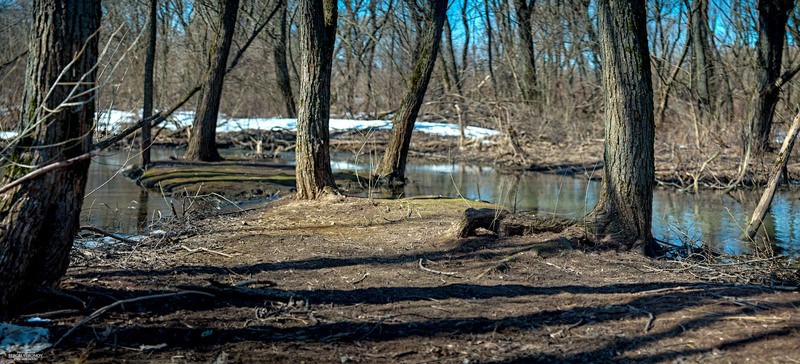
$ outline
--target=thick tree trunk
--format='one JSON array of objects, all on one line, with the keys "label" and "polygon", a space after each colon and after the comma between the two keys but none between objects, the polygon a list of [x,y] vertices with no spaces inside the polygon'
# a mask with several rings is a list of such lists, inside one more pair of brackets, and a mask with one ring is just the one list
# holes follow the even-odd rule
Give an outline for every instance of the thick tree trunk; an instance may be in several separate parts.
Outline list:
[{"label": "thick tree trunk", "polygon": [[227,62],[235,29],[239,4],[239,0],[219,0],[223,8],[221,26],[212,49],[212,58],[206,82],[204,86],[201,99],[197,109],[185,158],[190,160],[211,161],[218,161],[222,159],[216,147],[216,131],[219,109],[227,66]]},{"label": "thick tree trunk", "polygon": [[[148,39],[144,69],[144,74],[143,107],[142,118],[146,119],[153,115],[154,71],[156,47],[157,27],[157,0],[149,0],[149,10],[147,28]],[[146,170],[151,160],[151,130],[150,125],[143,125],[141,131],[141,158],[142,168]]]},{"label": "thick tree trunk", "polygon": [[440,41],[447,10],[447,0],[435,0],[430,3],[430,10],[426,15],[426,23],[419,38],[416,64],[408,83],[407,89],[400,106],[393,120],[392,134],[383,157],[378,174],[380,178],[391,183],[403,184],[405,179],[404,174],[412,133],[416,119],[423,102],[439,50]]},{"label": "thick tree trunk", "polygon": [[273,43],[273,55],[275,64],[275,68],[278,84],[284,99],[285,109],[285,116],[289,118],[296,118],[297,114],[296,107],[292,90],[289,72],[287,64],[287,38],[288,16],[288,7],[285,1],[281,1],[279,18],[276,23],[275,31],[279,38]]},{"label": "thick tree trunk", "polygon": [[713,55],[709,44],[708,5],[708,0],[693,0],[691,12],[692,45],[693,61],[693,72],[696,96],[695,105],[697,117],[701,123],[708,123],[710,116],[714,114],[714,108],[715,102],[712,90],[712,80],[714,76],[714,72]]},{"label": "thick tree trunk", "polygon": [[530,4],[527,0],[514,0],[516,14],[518,25],[517,29],[519,36],[523,55],[522,59],[523,67],[523,78],[521,84],[522,92],[524,100],[538,103],[539,99],[538,84],[536,75],[535,52],[533,41],[531,18],[535,0],[530,0]]},{"label": "thick tree trunk", "polygon": [[[21,121],[26,137],[16,146],[10,159],[15,164],[7,166],[1,183],[5,185],[30,171],[29,166],[39,166],[76,157],[89,151],[95,110],[94,93],[101,7],[99,1],[89,0],[33,0],[33,17]],[[69,262],[69,253],[78,228],[89,163],[87,159],[59,169],[55,169],[0,196],[0,315],[25,302],[17,299],[22,290],[41,286],[56,287],[65,272]]]},{"label": "thick tree trunk", "polygon": [[301,199],[314,199],[321,196],[326,188],[336,188],[330,164],[329,145],[330,91],[333,49],[335,44],[338,12],[336,0],[300,0],[300,40],[302,59],[297,127],[296,154],[297,197]]},{"label": "thick tree trunk", "polygon": [[780,88],[772,87],[780,76],[786,24],[794,4],[794,0],[759,0],[757,5],[759,18],[757,43],[756,47],[757,81],[756,89],[751,99],[749,115],[749,127],[746,131],[746,153],[760,155],[769,148],[769,139],[774,111],[779,98]]},{"label": "thick tree trunk", "polygon": [[654,138],[653,95],[646,25],[646,9],[644,0],[598,0],[598,20],[603,66],[603,75],[605,95],[605,145],[602,190],[598,204],[586,219],[597,237],[604,237],[623,249],[639,249],[647,254],[652,254],[657,250],[651,234],[652,196],[654,181]]}]

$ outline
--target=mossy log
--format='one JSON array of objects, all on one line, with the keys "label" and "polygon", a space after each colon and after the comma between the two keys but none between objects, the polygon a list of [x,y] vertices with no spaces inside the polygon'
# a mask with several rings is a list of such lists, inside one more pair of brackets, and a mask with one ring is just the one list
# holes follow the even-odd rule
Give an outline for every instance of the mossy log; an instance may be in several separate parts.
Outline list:
[{"label": "mossy log", "polygon": [[492,232],[501,237],[527,235],[548,232],[560,232],[564,230],[568,227],[574,225],[574,221],[566,219],[553,217],[542,218],[533,216],[518,215],[512,214],[505,210],[489,208],[481,208],[479,209],[469,208],[465,210],[460,219],[454,226],[449,229],[447,235],[457,239],[464,238],[476,235],[476,231],[481,228]]}]

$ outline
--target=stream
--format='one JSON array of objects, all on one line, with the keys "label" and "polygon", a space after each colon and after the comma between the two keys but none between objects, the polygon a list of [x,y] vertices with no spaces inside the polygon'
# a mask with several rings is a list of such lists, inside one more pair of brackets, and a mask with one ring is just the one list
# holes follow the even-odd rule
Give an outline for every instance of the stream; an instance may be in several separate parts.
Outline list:
[{"label": "stream", "polygon": [[[590,210],[597,201],[601,183],[580,178],[538,173],[500,174],[492,168],[460,163],[439,164],[409,160],[406,174],[409,181],[404,189],[403,196],[437,195],[483,200],[505,205],[509,210],[542,212],[569,218],[578,218]],[[669,189],[657,188],[654,193],[653,210],[653,234],[656,239],[676,244],[703,242],[729,253],[747,252],[752,248],[738,239],[747,218],[758,201],[761,191],[747,191],[737,192],[743,204],[730,196],[711,191],[702,191],[698,196]],[[113,232],[129,234],[143,233],[148,226],[173,214],[173,206],[178,214],[187,207],[185,201],[171,198],[155,192],[146,192],[121,174],[120,168],[138,162],[138,156],[121,151],[93,158],[80,222]],[[800,192],[783,190],[776,193],[771,212],[765,218],[764,227],[769,235],[769,240],[775,252],[797,256],[800,251]],[[355,171],[366,176],[378,162],[378,157],[371,157],[333,154],[332,166],[335,171]],[[153,160],[183,155],[181,150],[158,148],[153,150]],[[232,210],[238,208],[225,201],[218,200],[213,204],[205,204],[205,208]],[[222,156],[243,158],[242,151],[222,150]],[[239,208],[264,204],[263,199],[241,203]],[[273,160],[278,163],[293,163],[293,155]],[[360,194],[365,197],[371,190]]]}]

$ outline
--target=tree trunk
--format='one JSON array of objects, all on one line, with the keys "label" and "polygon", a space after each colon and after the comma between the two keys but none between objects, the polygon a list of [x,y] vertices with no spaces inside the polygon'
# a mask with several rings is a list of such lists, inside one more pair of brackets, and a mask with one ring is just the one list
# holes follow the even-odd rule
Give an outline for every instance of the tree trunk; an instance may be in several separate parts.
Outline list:
[{"label": "tree trunk", "polygon": [[447,74],[452,75],[453,84],[455,84],[456,90],[459,96],[463,96],[462,75],[456,62],[455,52],[453,43],[451,25],[445,16],[443,29],[444,29],[445,46],[444,47],[445,57],[443,57]]},{"label": "tree trunk", "polygon": [[330,164],[329,145],[330,91],[333,50],[335,44],[338,12],[336,0],[300,0],[300,38],[302,65],[300,84],[299,109],[297,124],[296,155],[297,197],[301,199],[314,199],[320,197],[326,188],[336,188]]},{"label": "tree trunk", "polygon": [[795,118],[785,138],[781,149],[777,157],[773,167],[772,174],[756,208],[754,210],[753,214],[750,219],[744,233],[744,237],[749,240],[754,239],[770,206],[782,175],[786,167],[800,128],[800,113]]},{"label": "tree trunk", "polygon": [[[464,38],[463,47],[461,57],[461,67],[459,71],[459,80],[463,81],[466,76],[467,67],[469,58],[470,36],[470,28],[469,24],[470,20],[468,16],[468,5],[471,3],[468,1],[463,1],[461,11],[462,29]],[[461,87],[463,91],[463,84],[462,83]]]},{"label": "tree trunk", "polygon": [[281,1],[280,7],[281,7],[278,21],[275,27],[278,38],[273,45],[273,54],[278,84],[284,99],[286,117],[291,118],[296,118],[297,114],[296,107],[292,90],[289,72],[287,64],[287,37],[288,15],[288,7],[285,1]]},{"label": "tree trunk", "polygon": [[594,230],[595,236],[609,238],[609,242],[627,250],[638,249],[649,255],[654,254],[656,249],[651,233],[652,195],[654,183],[654,138],[653,95],[646,25],[646,9],[644,0],[599,0],[597,10],[603,66],[603,76],[605,96],[605,145],[602,190],[597,206],[587,217],[587,222]]},{"label": "tree trunk", "polygon": [[496,100],[498,96],[497,89],[497,82],[495,77],[493,61],[493,29],[489,9],[489,3],[487,0],[484,4],[484,17],[487,45],[487,65],[489,73],[492,86],[492,91],[494,99]]},{"label": "tree trunk", "polygon": [[390,183],[403,184],[405,179],[404,174],[411,137],[415,122],[422,104],[435,63],[439,49],[440,41],[447,10],[447,0],[435,0],[430,3],[430,10],[426,15],[426,22],[418,43],[416,64],[408,83],[406,92],[399,108],[393,120],[392,134],[380,166],[379,177]]},{"label": "tree trunk", "polygon": [[[149,10],[147,28],[148,37],[144,71],[143,109],[142,118],[147,120],[153,113],[154,69],[156,48],[157,26],[157,0],[149,0]],[[141,158],[142,168],[146,170],[151,160],[151,130],[150,125],[142,125],[141,134]]]},{"label": "tree trunk", "polygon": [[524,100],[529,101],[538,102],[538,84],[536,76],[536,68],[535,61],[536,57],[534,48],[531,24],[531,17],[535,0],[531,0],[529,5],[528,0],[514,0],[515,7],[518,26],[517,28],[520,39],[520,46],[524,55],[522,60],[523,64],[523,78],[521,85]]},{"label": "tree trunk", "polygon": [[188,149],[185,155],[185,159],[214,162],[222,159],[216,147],[216,131],[219,109],[227,66],[227,62],[235,29],[239,4],[239,0],[219,0],[223,8],[221,26],[212,47],[212,57],[200,102],[197,109],[191,132]]},{"label": "tree trunk", "polygon": [[761,156],[769,147],[769,139],[775,106],[779,98],[780,88],[772,87],[780,76],[786,26],[789,14],[793,7],[794,0],[759,0],[757,5],[759,21],[758,26],[758,38],[756,46],[757,82],[756,89],[752,97],[749,114],[749,127],[746,131],[746,152]]},{"label": "tree trunk", "polygon": [[[93,119],[95,114],[94,93],[101,7],[98,0],[36,0],[32,4],[33,16],[21,120],[22,127],[28,130],[20,144],[16,145],[10,158],[15,164],[6,167],[1,183],[5,185],[31,171],[28,166],[39,166],[76,157],[88,152],[92,142]],[[0,195],[0,300],[0,315],[25,302],[17,299],[22,290],[41,286],[56,287],[67,268],[73,240],[77,232],[89,164],[89,159],[84,160],[49,172]]]},{"label": "tree trunk", "polygon": [[714,76],[714,68],[712,54],[709,43],[708,6],[708,0],[692,0],[691,19],[693,63],[693,72],[696,95],[695,105],[697,117],[701,123],[706,123],[710,121],[709,117],[714,114],[714,108],[715,102],[712,90],[712,79]]}]

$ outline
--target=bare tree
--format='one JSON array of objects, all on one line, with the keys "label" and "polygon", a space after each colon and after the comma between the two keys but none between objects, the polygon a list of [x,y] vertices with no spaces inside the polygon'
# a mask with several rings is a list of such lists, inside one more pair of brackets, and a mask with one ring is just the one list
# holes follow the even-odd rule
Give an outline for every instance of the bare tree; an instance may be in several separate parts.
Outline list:
[{"label": "bare tree", "polygon": [[[144,68],[144,81],[142,118],[146,119],[153,115],[154,72],[156,51],[157,29],[157,0],[149,0],[149,7],[147,29],[147,43],[146,58]],[[141,131],[141,158],[142,168],[146,170],[151,160],[150,148],[152,143],[151,138],[151,128],[147,125],[143,125]]]},{"label": "bare tree", "polygon": [[587,218],[596,236],[607,236],[614,243],[625,249],[638,249],[649,255],[654,253],[656,246],[651,234],[652,196],[654,181],[654,138],[653,95],[647,37],[645,0],[599,0],[597,12],[602,56],[605,100],[605,146],[602,188],[598,204]]},{"label": "bare tree", "polygon": [[520,47],[524,55],[522,60],[523,70],[523,77],[520,83],[524,100],[538,102],[538,84],[536,74],[536,57],[533,39],[531,19],[536,0],[514,0],[517,21],[518,25],[517,29],[520,40]]},{"label": "bare tree", "polygon": [[288,6],[285,0],[279,0],[280,4],[279,17],[275,23],[274,30],[277,39],[273,40],[273,55],[278,84],[284,101],[285,109],[285,116],[291,118],[295,118],[297,114],[296,107],[292,90],[287,62],[287,48]]},{"label": "bare tree", "polygon": [[[35,0],[33,4],[33,16],[21,122],[23,138],[14,148],[1,183],[5,186],[38,166],[71,159],[86,154],[92,143],[92,132],[95,109],[94,100],[101,6],[98,0]],[[13,306],[25,302],[16,299],[22,290],[57,286],[66,271],[73,240],[77,232],[89,164],[88,158],[74,163],[68,163],[0,195],[0,300],[0,314],[4,314]]]},{"label": "bare tree", "polygon": [[223,8],[221,18],[221,26],[214,38],[211,63],[207,75],[207,80],[203,88],[201,99],[197,109],[185,158],[192,160],[211,161],[218,161],[222,159],[216,147],[216,130],[225,74],[228,67],[227,62],[235,29],[239,4],[239,0],[221,0],[220,4]]},{"label": "bare tree", "polygon": [[714,71],[713,54],[710,47],[708,9],[708,0],[692,0],[691,17],[691,26],[692,42],[694,87],[696,95],[696,117],[703,123],[708,123],[710,116],[714,114],[714,109],[715,101],[713,93],[713,85],[712,80],[714,76]]},{"label": "bare tree", "polygon": [[336,188],[330,164],[329,143],[330,91],[332,61],[336,35],[338,12],[336,0],[300,0],[300,41],[302,60],[299,100],[300,105],[297,122],[296,161],[297,197],[301,199],[314,199],[321,196],[326,188]]},{"label": "bare tree", "polygon": [[758,15],[758,37],[756,46],[757,84],[752,97],[748,117],[750,126],[746,130],[747,154],[752,153],[760,155],[769,148],[769,139],[775,107],[778,101],[780,88],[774,86],[780,76],[786,28],[789,14],[794,5],[794,0],[759,0],[757,5]]},{"label": "bare tree", "polygon": [[429,3],[429,8],[424,14],[425,24],[419,37],[416,53],[417,60],[399,109],[393,119],[392,134],[383,157],[378,174],[380,178],[392,183],[404,184],[405,179],[404,175],[409,147],[414,125],[424,98],[437,56],[447,9],[447,0],[436,0]]}]

